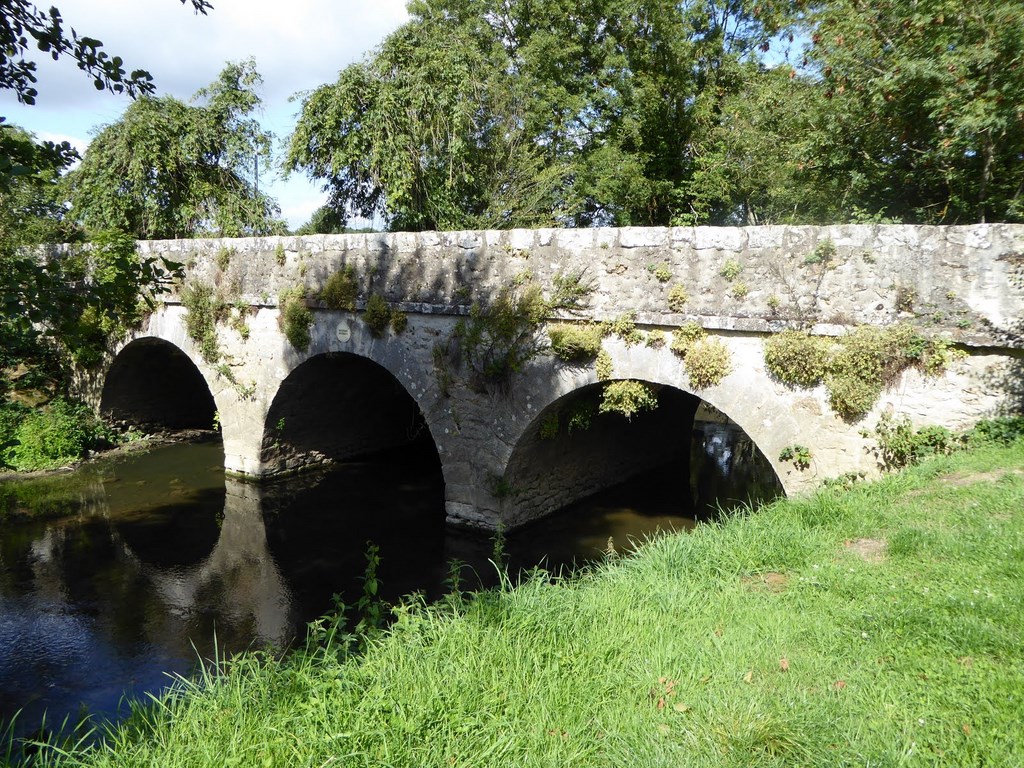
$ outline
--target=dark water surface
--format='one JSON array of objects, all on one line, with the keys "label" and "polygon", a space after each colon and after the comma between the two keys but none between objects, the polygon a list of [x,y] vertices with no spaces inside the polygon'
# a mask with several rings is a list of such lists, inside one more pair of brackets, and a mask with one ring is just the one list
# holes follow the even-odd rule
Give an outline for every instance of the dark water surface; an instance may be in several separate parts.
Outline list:
[{"label": "dark water surface", "polygon": [[[7,722],[18,710],[17,732],[36,730],[45,711],[50,725],[85,712],[114,718],[126,710],[125,698],[156,692],[170,683],[169,673],[190,674],[198,660],[254,647],[286,647],[303,636],[306,623],[328,611],[335,592],[349,605],[359,598],[368,541],[380,547],[382,596],[388,602],[416,590],[431,599],[443,593],[453,559],[465,562],[463,586],[496,581],[491,539],[444,529],[443,482],[434,464],[413,461],[349,463],[327,473],[261,487],[225,478],[220,443],[163,446],[143,454],[119,456],[92,463],[71,474],[0,484],[0,721]],[[541,564],[552,570],[597,557],[612,543],[619,551],[658,531],[683,530],[735,501],[769,498],[781,492],[770,468],[742,432],[729,425],[697,423],[689,466],[667,467],[598,494],[507,537],[504,547],[513,570]]]}]

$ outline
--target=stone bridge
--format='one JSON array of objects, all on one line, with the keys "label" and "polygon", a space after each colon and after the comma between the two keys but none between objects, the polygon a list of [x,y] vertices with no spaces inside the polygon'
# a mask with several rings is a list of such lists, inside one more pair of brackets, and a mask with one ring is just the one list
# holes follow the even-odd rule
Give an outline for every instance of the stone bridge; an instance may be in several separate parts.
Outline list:
[{"label": "stone bridge", "polygon": [[[516,527],[689,450],[694,415],[701,403],[740,425],[770,463],[787,493],[803,492],[831,475],[877,472],[869,432],[884,412],[908,416],[914,423],[963,428],[985,417],[1021,409],[1024,393],[1024,225],[945,227],[850,225],[829,227],[647,228],[438,232],[142,242],[139,251],[185,264],[185,275],[140,328],[114,346],[105,364],[78,376],[78,391],[105,415],[124,422],[207,428],[219,422],[228,473],[259,480],[415,443],[435,452],[444,478],[447,515],[451,524],[487,529]],[[489,305],[504,287],[524,292],[532,284],[549,297],[561,287],[585,287],[582,310],[550,312],[546,322],[613,321],[629,314],[639,333],[606,336],[601,345],[612,363],[604,378],[646,381],[657,395],[658,409],[628,419],[616,413],[592,415],[603,385],[592,362],[569,364],[544,351],[527,359],[506,382],[483,382],[457,353],[457,325],[474,322],[474,305]],[[938,378],[908,369],[861,420],[847,421],[831,411],[824,387],[793,389],[766,373],[762,341],[771,334],[792,326],[835,337],[860,324],[888,325],[903,321],[951,341],[966,354]],[[731,371],[718,382],[697,388],[667,341],[682,324],[695,321],[729,350]],[[297,307],[312,314],[308,347],[287,340],[281,300],[288,292],[305,297]],[[347,268],[359,287],[353,309],[332,309],[317,297],[331,276]],[[365,310],[375,294],[406,316],[408,325],[373,330]],[[202,337],[200,310],[183,299],[198,290],[212,295],[211,333]],[[779,458],[784,448],[805,445],[812,458],[805,468]],[[571,414],[591,409],[588,429],[567,430]],[[522,343],[547,339],[542,327]]]}]

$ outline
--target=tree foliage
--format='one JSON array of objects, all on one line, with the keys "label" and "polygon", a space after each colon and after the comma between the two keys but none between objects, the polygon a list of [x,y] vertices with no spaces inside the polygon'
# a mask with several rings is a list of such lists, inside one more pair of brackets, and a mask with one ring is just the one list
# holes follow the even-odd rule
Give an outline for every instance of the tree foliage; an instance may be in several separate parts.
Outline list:
[{"label": "tree foliage", "polygon": [[417,0],[410,4],[411,19],[366,60],[344,69],[337,82],[307,93],[285,164],[324,182],[337,215],[378,216],[397,229],[617,224],[739,224],[865,220],[956,222],[1021,219],[1024,182],[1024,12],[1016,0],[983,0],[967,5],[948,0],[700,0],[636,2],[625,0]]},{"label": "tree foliage", "polygon": [[[59,176],[78,155],[68,143],[41,142],[0,117],[0,402],[5,398],[15,376],[20,387],[52,389],[59,378],[59,362],[71,356],[88,363],[116,331],[133,322],[176,265],[158,259],[138,257],[133,239],[122,231],[93,231],[91,246],[73,245],[63,254],[32,248],[41,243],[81,241],[82,233],[68,215],[60,189]],[[39,94],[34,86],[36,65],[27,54],[32,47],[56,59],[69,57],[92,78],[96,88],[136,96],[153,92],[152,77],[142,69],[127,73],[120,58],[104,52],[101,41],[67,30],[57,7],[44,12],[26,0],[8,0],[0,4],[0,89],[11,90],[22,104],[34,104]],[[205,0],[182,0],[201,14],[212,6]]]},{"label": "tree foliage", "polygon": [[947,0],[830,0],[815,16],[811,56],[821,74],[830,147],[822,155],[818,178],[837,175],[848,182],[848,205],[910,221],[953,223],[993,220],[1024,221],[1024,10],[1018,0],[977,0],[968,4]]},{"label": "tree foliage", "polygon": [[90,228],[119,228],[141,239],[189,237],[204,233],[226,236],[266,234],[281,230],[276,203],[258,188],[257,163],[266,168],[271,162],[272,135],[263,131],[251,115],[261,102],[255,90],[262,81],[252,60],[226,66],[212,85],[199,91],[193,99],[203,103],[189,106],[172,97],[142,97],[130,105],[120,120],[98,131],[79,166],[66,176],[73,215]]},{"label": "tree foliage", "polygon": [[[38,93],[34,86],[36,82],[36,63],[25,56],[32,46],[56,60],[62,57],[69,57],[91,78],[97,89],[134,96],[153,92],[152,76],[144,70],[138,69],[128,74],[123,67],[123,60],[104,51],[100,40],[79,34],[73,29],[67,30],[59,10],[52,6],[46,11],[41,11],[31,0],[5,0],[0,6],[0,89],[13,89],[20,103],[34,104]],[[190,3],[196,12],[204,14],[212,7],[206,0],[181,0],[182,4]]]},{"label": "tree foliage", "polygon": [[665,224],[686,207],[684,199],[693,164],[692,142],[698,96],[716,102],[737,87],[731,72],[775,34],[796,3],[780,0],[753,5],[729,0],[677,3],[660,0],[639,5],[627,0],[595,0],[582,4],[561,0],[419,0],[410,4],[411,21],[390,36],[370,59],[344,69],[337,82],[308,94],[288,151],[287,165],[325,182],[336,208],[368,217],[384,215],[393,228],[542,225]]}]

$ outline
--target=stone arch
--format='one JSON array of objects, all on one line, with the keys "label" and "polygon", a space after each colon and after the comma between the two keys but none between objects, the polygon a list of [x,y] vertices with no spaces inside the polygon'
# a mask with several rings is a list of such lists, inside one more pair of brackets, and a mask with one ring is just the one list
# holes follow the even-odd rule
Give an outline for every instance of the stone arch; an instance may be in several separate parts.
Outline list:
[{"label": "stone arch", "polygon": [[261,474],[265,477],[296,472],[325,463],[362,457],[394,449],[415,448],[420,459],[440,470],[440,460],[435,440],[419,402],[388,367],[370,357],[353,352],[330,351],[309,355],[292,369],[280,383],[267,411],[260,451]]},{"label": "stone arch", "polygon": [[[699,391],[691,386],[680,359],[667,348],[653,349],[638,345],[627,346],[619,340],[605,340],[605,346],[613,361],[614,379],[633,379],[642,381],[662,391],[673,390],[691,399],[693,411],[701,400],[723,414],[743,430],[772,467],[784,491],[788,494],[804,488],[809,479],[781,463],[777,457],[784,446],[800,440],[801,428],[806,422],[799,418],[792,393],[780,392],[777,384],[769,379],[763,368],[760,339],[721,335],[732,355],[732,372],[717,385]],[[553,364],[551,368],[536,372],[530,386],[532,392],[547,394],[534,408],[509,449],[502,477],[507,495],[499,500],[501,521],[508,527],[522,525],[587,494],[579,491],[576,496],[549,494],[551,500],[537,504],[543,492],[528,487],[539,480],[523,470],[533,459],[545,455],[545,449],[536,447],[540,425],[560,403],[580,392],[597,391],[599,384],[592,367],[562,367]],[[602,486],[594,471],[580,476],[574,484],[580,489],[599,490]],[[644,457],[641,452],[628,459],[639,468]],[[685,431],[689,435],[693,413]]]},{"label": "stone arch", "polygon": [[651,469],[662,466],[684,467],[688,462],[693,418],[700,400],[673,387],[644,382],[654,390],[658,405],[654,411],[642,411],[629,418],[616,414],[606,416],[597,412],[604,383],[595,381],[562,395],[542,409],[525,428],[510,456],[503,478],[504,499],[501,508],[501,522],[505,527],[514,528],[545,516],[573,502]]},{"label": "stone arch", "polygon": [[157,426],[175,429],[197,428],[208,429],[213,425],[217,406],[209,384],[200,369],[188,354],[172,342],[153,336],[142,336],[131,340],[119,350],[106,372],[99,401],[100,414],[113,421],[142,426]]}]

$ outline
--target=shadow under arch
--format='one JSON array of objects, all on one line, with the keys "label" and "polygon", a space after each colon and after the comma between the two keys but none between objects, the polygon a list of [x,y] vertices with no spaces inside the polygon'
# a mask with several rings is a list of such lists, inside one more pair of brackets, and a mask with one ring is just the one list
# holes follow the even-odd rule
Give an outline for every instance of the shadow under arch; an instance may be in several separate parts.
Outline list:
[{"label": "shadow under arch", "polygon": [[434,438],[416,400],[387,368],[367,357],[347,352],[331,352],[313,356],[294,369],[282,382],[268,410],[261,449],[261,462],[266,477],[292,473],[322,465],[363,458],[390,451],[401,451],[405,459],[440,474],[441,464]]},{"label": "shadow under arch", "polygon": [[103,417],[116,423],[148,427],[154,426],[175,429],[211,429],[216,409],[214,398],[202,373],[186,353],[170,342],[154,337],[144,337],[132,341],[119,352],[107,371],[100,401],[100,412]]},{"label": "shadow under arch", "polygon": [[629,419],[618,413],[599,412],[605,382],[590,383],[562,395],[539,412],[520,436],[505,467],[500,519],[506,528],[516,528],[530,523],[589,496],[638,477],[645,478],[688,517],[703,517],[715,509],[716,501],[730,490],[728,476],[735,466],[745,475],[734,498],[745,502],[748,487],[756,500],[782,495],[782,487],[774,470],[749,435],[726,415],[695,394],[669,384],[640,380],[656,393],[657,408],[638,412]]}]

